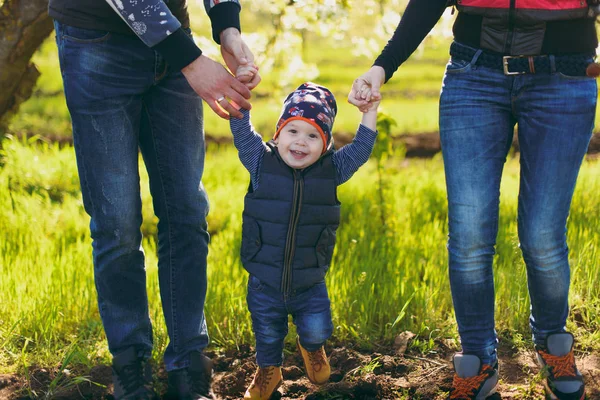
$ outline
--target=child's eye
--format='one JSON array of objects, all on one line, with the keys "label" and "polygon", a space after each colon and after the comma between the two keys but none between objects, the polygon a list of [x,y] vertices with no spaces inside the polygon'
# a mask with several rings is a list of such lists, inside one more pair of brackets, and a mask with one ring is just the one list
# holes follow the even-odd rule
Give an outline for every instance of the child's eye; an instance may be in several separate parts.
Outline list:
[{"label": "child's eye", "polygon": [[315,139],[319,137],[317,135],[313,133],[314,134],[310,134],[309,136],[311,139]]},{"label": "child's eye", "polygon": [[298,132],[294,129],[290,129],[292,130],[289,130],[289,133],[294,134]]}]

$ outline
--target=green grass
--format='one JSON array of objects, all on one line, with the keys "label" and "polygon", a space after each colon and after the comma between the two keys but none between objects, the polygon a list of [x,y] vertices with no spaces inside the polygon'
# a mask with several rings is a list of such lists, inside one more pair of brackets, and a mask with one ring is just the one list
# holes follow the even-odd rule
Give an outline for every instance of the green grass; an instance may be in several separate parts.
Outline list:
[{"label": "green grass", "polygon": [[[35,95],[25,103],[10,125],[10,133],[36,137],[25,141],[12,138],[4,141],[0,163],[0,315],[0,373],[15,372],[27,377],[31,366],[89,368],[110,359],[96,304],[88,217],[83,210],[72,146],[62,147],[45,139],[69,139],[72,130],[64,99],[54,39],[50,37],[33,58],[42,73]],[[336,338],[353,341],[367,347],[376,342],[388,342],[405,329],[416,333],[412,348],[425,353],[433,348],[440,337],[457,339],[446,268],[447,207],[442,164],[439,156],[429,160],[392,159],[386,164],[384,202],[379,199],[376,167],[373,160],[339,190],[343,213],[333,263],[327,279],[332,302]],[[205,182],[211,203],[208,226],[212,236],[209,255],[209,290],[207,300],[207,317],[213,346],[230,349],[253,340],[245,299],[246,276],[238,256],[241,231],[241,213],[248,177],[231,146],[212,146],[207,154]],[[570,261],[572,266],[571,317],[568,328],[576,334],[580,348],[600,351],[600,233],[591,220],[600,214],[600,161],[588,161],[582,168],[569,220]],[[497,323],[501,338],[517,346],[530,346],[527,315],[529,308],[525,270],[518,246],[516,227],[516,198],[518,190],[518,162],[510,159],[505,169],[502,185],[500,224],[495,262]],[[425,50],[408,61],[384,87],[382,109],[396,119],[393,135],[437,131],[439,89],[447,56],[447,42],[430,40]],[[319,76],[314,80],[331,88],[338,100],[339,112],[334,132],[354,133],[361,114],[345,100],[352,81],[370,67],[372,59],[352,56],[352,45],[313,37],[305,47],[306,58],[318,64]],[[158,295],[156,244],[156,227],[146,173],[142,170],[143,232],[148,274],[148,292],[155,333],[155,360],[159,360],[168,342]],[[279,87],[280,69],[266,75],[254,94],[252,120],[265,139],[272,135],[284,95],[302,81]],[[228,124],[205,108],[207,135],[230,136]],[[208,34],[207,18],[194,18],[194,30],[201,35]],[[248,27],[265,25],[264,16],[247,13]],[[54,386],[63,386],[72,381],[58,374]]]},{"label": "green grass", "polygon": [[[262,75],[263,81],[255,90],[253,96],[253,121],[257,129],[267,138],[274,134],[274,126],[278,118],[283,100],[288,92],[307,79],[311,79],[330,88],[336,97],[339,109],[334,132],[354,134],[362,116],[359,111],[347,103],[346,99],[353,80],[369,68],[373,60],[363,56],[352,56],[353,46],[350,42],[321,37],[308,33],[303,58],[317,66],[319,73],[317,77],[299,76],[282,88],[280,84],[285,77],[285,60],[280,60],[282,66]],[[430,40],[424,52],[419,52],[400,69],[389,83],[384,86],[383,94],[385,99],[383,107],[394,113],[399,124],[392,134],[428,132],[437,131],[438,96],[441,80],[447,56],[448,43]],[[42,73],[35,93],[23,106],[11,122],[9,131],[23,135],[35,134],[52,139],[68,139],[71,135],[70,119],[65,103],[55,40],[53,33],[32,59]],[[225,137],[230,135],[228,122],[219,118],[209,108],[205,107],[205,129],[208,136]],[[192,23],[196,37],[209,37],[209,22],[200,6],[194,5]],[[243,32],[254,32],[265,26],[265,17],[245,12],[243,26],[250,27]],[[202,44],[210,56],[215,49],[215,45]]]},{"label": "green grass", "polygon": [[[437,131],[437,125],[439,88],[444,66],[444,60],[427,58],[410,60],[383,89],[384,100],[382,108],[393,114],[399,124],[392,134],[405,134]],[[19,112],[11,121],[9,132],[29,135],[34,134],[52,139],[68,139],[71,134],[70,120],[62,89],[62,83],[54,39],[50,37],[35,55],[34,61],[42,73],[38,84],[38,88],[30,100],[24,103]],[[370,62],[365,57],[357,59],[350,58],[350,65],[340,65],[335,61],[348,56],[348,49],[334,48],[322,53],[311,50],[309,56],[316,57],[320,54],[324,54],[323,59],[318,62],[320,76],[314,80],[330,88],[336,97],[339,110],[334,132],[354,134],[362,115],[356,108],[346,102],[346,98],[353,80],[369,68]],[[276,80],[267,75],[254,93],[252,118],[255,126],[265,137],[270,137],[274,132],[274,127],[280,113],[283,100],[289,90],[301,83],[302,79],[287,88],[278,88]],[[230,135],[228,122],[221,119],[205,106],[205,130],[209,136],[221,137]],[[432,52],[439,51],[435,47]]]},{"label": "green grass", "polygon": [[[39,142],[26,143],[14,139],[4,141],[3,167],[0,171],[0,229],[3,233],[0,251],[0,372],[24,372],[31,365],[57,366],[68,357],[72,364],[85,368],[110,361],[96,304],[88,223],[79,194],[73,149]],[[446,203],[443,172],[439,158],[406,162],[391,158],[386,168],[385,204],[379,202],[375,166],[372,161],[339,189],[343,212],[333,263],[327,278],[332,304],[336,339],[348,339],[368,347],[376,342],[389,341],[405,329],[418,333],[414,345],[424,353],[434,347],[437,339],[456,337],[446,266]],[[212,236],[209,255],[209,287],[207,301],[207,317],[213,346],[232,349],[243,343],[253,343],[250,320],[245,304],[246,277],[239,260],[241,213],[248,178],[233,148],[209,148],[207,159],[205,183],[212,205],[208,223]],[[568,327],[577,335],[580,347],[598,350],[600,331],[600,255],[598,248],[600,233],[590,222],[591,216],[599,215],[600,162],[584,162],[569,221],[569,239],[573,280],[571,294],[572,317]],[[512,159],[507,165],[502,184],[500,227],[495,268],[497,309],[497,323],[502,339],[518,342],[529,337],[527,324],[528,302],[525,269],[520,254],[516,232],[516,194],[518,190],[518,163]],[[158,360],[167,343],[158,293],[155,228],[146,174],[142,171],[143,210],[150,310],[155,330],[155,356]]]},{"label": "green grass", "polygon": [[[280,66],[262,73],[263,82],[253,92],[253,122],[258,131],[266,138],[271,137],[281,109],[282,101],[288,93],[305,80],[311,79],[330,88],[336,97],[339,109],[333,133],[354,134],[361,117],[360,112],[346,102],[346,98],[353,81],[371,66],[373,58],[352,55],[355,47],[346,35],[342,41],[332,37],[321,37],[314,33],[307,33],[305,44],[297,49],[307,62],[314,63],[318,69],[318,76],[301,75],[281,87],[282,78],[286,82],[285,69],[287,60],[279,60]],[[447,61],[450,39],[428,38],[423,46],[398,70],[394,76],[382,89],[383,98],[382,107],[396,119],[399,124],[392,130],[392,135],[410,134],[437,131],[439,93],[445,65]],[[55,42],[52,34],[32,59],[42,72],[37,91],[22,107],[19,113],[12,121],[9,130],[14,133],[29,135],[34,134],[53,139],[68,139],[71,134],[70,120],[61,88],[62,83]],[[211,111],[209,107],[205,107],[205,130],[208,136],[219,137],[230,137],[229,124]],[[210,38],[209,21],[200,5],[192,3],[192,26],[197,38]],[[271,29],[271,23],[264,14],[247,12],[242,14],[245,34]],[[201,45],[208,55],[221,60],[216,45],[209,40]],[[376,17],[367,16],[363,26],[375,23]],[[363,38],[370,38],[369,30],[364,30]],[[382,41],[377,48],[382,48],[386,41]],[[595,125],[600,126],[599,116]],[[352,18],[364,18],[360,14]],[[260,53],[261,49],[255,49],[255,53]]]},{"label": "green grass", "polygon": [[[447,44],[433,44],[425,50],[422,55],[415,56],[402,66],[394,76],[383,88],[382,93],[384,97],[382,108],[396,119],[398,124],[392,131],[392,135],[411,134],[437,131],[439,91],[446,59]],[[52,139],[68,139],[71,134],[70,120],[61,88],[62,84],[54,40],[50,38],[35,55],[34,61],[42,72],[37,91],[22,107],[18,115],[13,118],[9,130],[14,133],[30,135],[35,134]],[[348,48],[332,47],[321,52],[312,49],[308,52],[309,57],[316,59],[320,75],[313,80],[330,88],[336,97],[339,110],[335,124],[334,133],[354,134],[361,118],[360,112],[346,101],[352,81],[369,68],[371,60],[361,57],[355,58],[351,57]],[[263,75],[263,82],[254,90],[252,120],[257,129],[266,139],[274,133],[274,127],[280,113],[282,102],[288,91],[293,89],[297,84],[283,88],[279,87],[276,75]],[[229,124],[214,114],[209,108],[205,106],[205,130],[208,136],[219,137],[230,137]],[[600,126],[599,119],[596,126]],[[297,85],[303,80],[299,79]]]}]

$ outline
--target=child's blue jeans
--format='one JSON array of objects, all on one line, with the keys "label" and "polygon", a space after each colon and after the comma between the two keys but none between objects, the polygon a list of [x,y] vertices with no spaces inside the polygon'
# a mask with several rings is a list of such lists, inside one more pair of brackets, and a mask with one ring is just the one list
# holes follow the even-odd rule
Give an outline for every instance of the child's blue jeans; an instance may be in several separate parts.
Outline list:
[{"label": "child's blue jeans", "polygon": [[254,334],[256,339],[257,364],[261,367],[282,365],[284,340],[288,332],[288,315],[292,315],[297,331],[301,345],[308,351],[317,351],[331,335],[333,330],[330,303],[325,282],[321,282],[287,299],[279,292],[267,286],[254,276],[250,275],[248,285],[247,303],[251,314]]}]

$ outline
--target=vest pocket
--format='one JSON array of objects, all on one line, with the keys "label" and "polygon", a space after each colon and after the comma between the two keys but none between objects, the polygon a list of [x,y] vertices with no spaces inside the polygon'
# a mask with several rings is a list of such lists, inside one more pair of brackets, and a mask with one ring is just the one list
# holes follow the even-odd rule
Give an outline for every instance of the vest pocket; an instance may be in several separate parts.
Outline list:
[{"label": "vest pocket", "polygon": [[247,216],[243,216],[242,236],[241,253],[241,261],[244,263],[252,260],[252,259],[257,253],[260,249],[262,245],[261,237],[260,232],[260,228],[256,220],[252,218]]},{"label": "vest pocket", "polygon": [[321,233],[317,242],[315,250],[319,268],[320,267],[328,267],[331,262],[333,254],[336,238],[336,233],[334,227],[327,226]]},{"label": "vest pocket", "polygon": [[251,274],[250,273],[248,280],[248,290],[255,291],[262,291],[263,287],[264,287],[264,283],[260,281],[257,277]]}]

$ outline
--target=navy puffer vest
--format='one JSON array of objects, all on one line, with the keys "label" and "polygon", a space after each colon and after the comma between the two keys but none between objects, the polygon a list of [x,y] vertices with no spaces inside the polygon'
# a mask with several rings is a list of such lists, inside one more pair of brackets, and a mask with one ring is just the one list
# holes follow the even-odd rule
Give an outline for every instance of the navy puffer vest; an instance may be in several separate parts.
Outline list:
[{"label": "navy puffer vest", "polygon": [[260,173],[260,186],[253,192],[251,186],[245,198],[242,234],[241,259],[245,269],[270,287],[279,291],[285,295],[292,295],[323,280],[331,262],[335,243],[336,232],[340,219],[340,205],[336,193],[335,168],[332,159],[333,151],[328,151],[314,164],[303,170],[295,170],[283,162],[274,143],[270,142],[263,158]]}]

